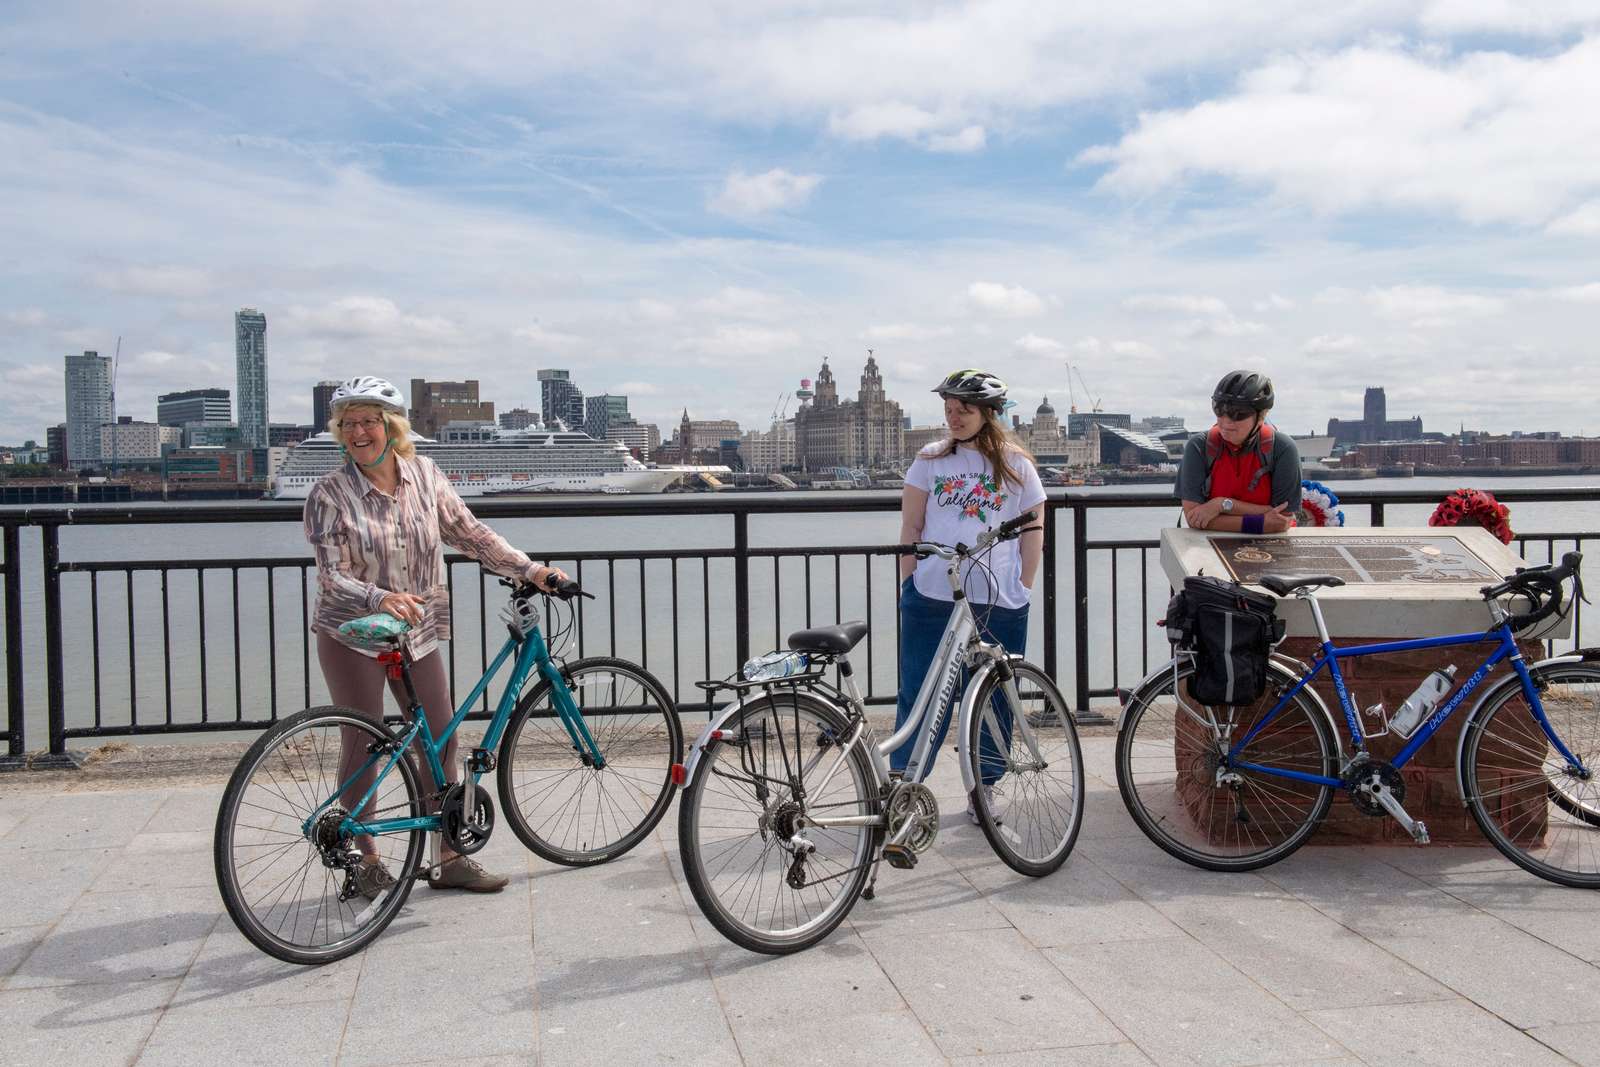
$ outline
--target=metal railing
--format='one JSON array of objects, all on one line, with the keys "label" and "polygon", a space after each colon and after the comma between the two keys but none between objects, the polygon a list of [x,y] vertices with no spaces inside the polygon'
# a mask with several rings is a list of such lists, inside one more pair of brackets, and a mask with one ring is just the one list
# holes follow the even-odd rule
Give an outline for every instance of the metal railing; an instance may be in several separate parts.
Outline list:
[{"label": "metal railing", "polygon": [[[48,753],[65,758],[71,741],[88,738],[256,730],[313,701],[314,679],[309,623],[314,593],[314,563],[308,556],[204,559],[61,560],[62,527],[167,525],[195,531],[211,523],[299,523],[302,505],[287,501],[220,505],[125,505],[2,509],[7,698],[5,750],[14,761],[25,752],[24,643],[39,640],[24,618],[22,529],[37,528]],[[731,521],[731,545],[539,553],[602,592],[602,599],[587,607],[576,601],[571,655],[624,654],[663,676],[684,710],[705,709],[700,692],[684,682],[727,674],[751,655],[753,627],[781,641],[786,617],[807,625],[833,621],[859,586],[864,613],[877,635],[864,649],[868,700],[878,704],[893,702],[899,622],[893,594],[896,558],[887,545],[752,547],[750,521],[758,515],[894,512],[899,493],[621,497],[473,501],[481,519],[690,517]],[[1046,505],[1047,536],[1033,624],[1042,641],[1028,650],[1052,676],[1061,679],[1079,713],[1090,717],[1093,699],[1112,696],[1167,656],[1152,623],[1169,593],[1156,539],[1089,536],[1090,521],[1099,511],[1177,508],[1163,487],[1090,493],[1053,489]],[[490,577],[462,556],[446,557],[456,635],[448,650],[452,686],[472,658],[487,666],[492,622]],[[1341,495],[1345,509],[1369,508],[1372,526],[1383,526],[1387,506],[1435,503],[1440,491],[1349,489]],[[1600,532],[1524,534],[1517,547],[1534,563],[1600,538]],[[1507,502],[1600,502],[1600,487],[1497,489]],[[74,650],[67,650],[65,591],[72,594]],[[1565,645],[1582,643],[1581,604]],[[197,680],[174,696],[175,656],[183,676]],[[770,588],[769,603],[752,604],[752,583]],[[834,605],[833,615],[813,617],[817,599]],[[117,648],[101,634],[108,627],[124,630]],[[241,617],[241,592],[254,599],[248,617]],[[68,672],[78,687],[69,715]],[[894,632],[894,652],[883,635]]]}]

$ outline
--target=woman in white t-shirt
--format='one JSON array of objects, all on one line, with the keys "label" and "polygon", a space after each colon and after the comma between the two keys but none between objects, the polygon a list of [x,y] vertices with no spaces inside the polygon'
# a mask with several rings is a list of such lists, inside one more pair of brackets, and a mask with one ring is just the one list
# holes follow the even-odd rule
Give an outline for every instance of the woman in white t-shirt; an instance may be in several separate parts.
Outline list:
[{"label": "woman in white t-shirt", "polygon": [[[1005,383],[986,371],[967,369],[953,372],[933,390],[944,398],[944,417],[951,436],[922,449],[905,476],[901,513],[900,543],[928,540],[945,544],[974,543],[979,534],[1045,502],[1045,494],[1031,455],[1007,431],[1001,417],[1007,404]],[[962,586],[977,618],[983,638],[1019,655],[1025,652],[1030,592],[1042,558],[1044,531],[1042,516],[1016,539],[997,544],[985,559],[991,574],[967,564]],[[944,560],[906,556],[901,561],[899,699],[896,725],[905,722],[954,607]],[[891,770],[903,772],[911,754],[914,738],[891,755]],[[1001,777],[995,760],[982,759],[984,789]],[[934,751],[942,744],[952,715],[944,715]],[[967,814],[976,822],[970,799]],[[1008,732],[1009,720],[999,725]]]}]

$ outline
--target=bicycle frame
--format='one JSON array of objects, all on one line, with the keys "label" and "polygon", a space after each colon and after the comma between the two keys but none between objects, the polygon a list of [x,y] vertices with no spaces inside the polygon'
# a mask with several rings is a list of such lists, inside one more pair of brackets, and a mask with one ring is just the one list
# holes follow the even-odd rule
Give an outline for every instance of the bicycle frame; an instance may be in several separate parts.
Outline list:
[{"label": "bicycle frame", "polygon": [[1308,602],[1322,644],[1316,659],[1281,696],[1270,712],[1229,748],[1225,762],[1232,768],[1338,788],[1343,786],[1341,779],[1253,763],[1238,756],[1324,668],[1328,670],[1341,705],[1355,753],[1365,751],[1365,737],[1356,707],[1339,668],[1339,660],[1392,653],[1493,642],[1495,646],[1483,663],[1440,705],[1410,738],[1391,763],[1401,769],[1478,687],[1495,666],[1509,659],[1537,723],[1553,747],[1575,768],[1585,769],[1552,729],[1508,621],[1496,605],[1490,605],[1497,624],[1482,632],[1339,647],[1333,645],[1314,595],[1296,594]]},{"label": "bicycle frame", "polygon": [[[588,755],[596,767],[604,767],[605,760],[558,671],[537,625],[524,636],[513,630],[487,669],[438,736],[434,738],[424,710],[412,688],[408,665],[403,662],[398,666],[408,697],[410,724],[390,745],[377,749],[308,816],[301,829],[304,833],[324,810],[336,803],[347,785],[360,779],[387,754],[387,761],[351,812],[341,823],[339,832],[354,835],[373,835],[421,830],[435,831],[441,828],[441,815],[363,821],[355,816],[370,804],[379,786],[414,743],[421,749],[435,784],[441,788],[448,778],[440,756],[475,702],[484,694],[493,679],[515,652],[512,668],[480,747],[491,751],[497,748],[526,681],[535,670],[550,685],[553,703],[575,749]],[[463,760],[463,782],[469,779],[475,788],[485,771],[475,771]]]}]

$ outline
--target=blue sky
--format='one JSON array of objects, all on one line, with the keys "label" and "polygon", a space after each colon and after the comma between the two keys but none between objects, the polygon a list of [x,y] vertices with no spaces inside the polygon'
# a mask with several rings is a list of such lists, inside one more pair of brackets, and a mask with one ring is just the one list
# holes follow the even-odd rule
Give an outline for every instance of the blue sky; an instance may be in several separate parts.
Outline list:
[{"label": "blue sky", "polygon": [[1012,382],[1023,409],[1065,397],[1066,362],[1074,362],[1108,409],[1204,419],[1209,384],[1232,366],[1265,367],[1279,383],[1279,423],[1301,433],[1359,411],[1363,387],[1384,384],[1394,416],[1420,414],[1428,427],[1600,429],[1600,9],[1595,4],[1444,0],[1336,4],[1155,2],[1122,9],[1019,3],[645,3],[444,5],[154,2],[137,6],[12,3],[0,18],[0,441],[37,437],[62,415],[61,356],[123,341],[121,413],[151,418],[157,392],[233,382],[231,311],[250,304],[267,312],[273,421],[306,421],[315,380],[356,374],[477,379],[501,407],[536,402],[535,368],[568,366],[586,392],[628,392],[636,415],[668,425],[681,410],[763,426],[777,397],[829,358],[849,394],[869,346],[918,423],[937,416],[928,386],[952,366],[986,365]]}]

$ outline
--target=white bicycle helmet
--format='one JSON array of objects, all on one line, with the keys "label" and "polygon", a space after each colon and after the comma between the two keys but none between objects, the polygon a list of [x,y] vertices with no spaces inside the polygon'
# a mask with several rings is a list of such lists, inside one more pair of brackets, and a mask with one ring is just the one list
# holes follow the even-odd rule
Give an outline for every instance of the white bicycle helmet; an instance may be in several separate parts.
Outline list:
[{"label": "white bicycle helmet", "polygon": [[376,376],[364,375],[348,379],[337,387],[330,400],[330,410],[336,412],[345,405],[354,404],[374,405],[402,416],[407,414],[405,399],[396,386],[387,380]]},{"label": "white bicycle helmet", "polygon": [[994,375],[980,369],[968,368],[952,372],[932,391],[945,397],[953,397],[971,405],[1002,409],[1006,406],[1007,384]]}]

